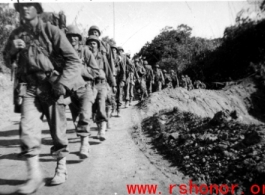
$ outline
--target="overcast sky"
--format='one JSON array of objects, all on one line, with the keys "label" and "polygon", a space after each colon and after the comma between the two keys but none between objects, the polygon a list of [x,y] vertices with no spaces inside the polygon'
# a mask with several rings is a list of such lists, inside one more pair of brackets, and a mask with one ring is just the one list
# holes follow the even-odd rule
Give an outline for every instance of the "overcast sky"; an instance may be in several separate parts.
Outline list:
[{"label": "overcast sky", "polygon": [[159,34],[160,30],[166,26],[171,26],[174,28],[181,24],[186,24],[193,28],[192,35],[207,38],[215,38],[222,37],[225,28],[231,25],[235,24],[236,15],[240,10],[249,4],[245,1],[221,1],[217,2],[211,1],[193,1],[149,2],[102,2],[92,2],[94,1],[70,3],[72,2],[62,2],[62,0],[58,0],[60,3],[51,3],[43,2],[44,11],[58,11],[63,10],[67,17],[67,25],[74,23],[75,19],[80,28],[87,29],[92,25],[98,25],[102,31],[102,36],[114,37],[118,45],[123,46],[126,52],[130,51],[133,54],[139,51],[144,44],[148,41],[150,42],[155,36]]}]

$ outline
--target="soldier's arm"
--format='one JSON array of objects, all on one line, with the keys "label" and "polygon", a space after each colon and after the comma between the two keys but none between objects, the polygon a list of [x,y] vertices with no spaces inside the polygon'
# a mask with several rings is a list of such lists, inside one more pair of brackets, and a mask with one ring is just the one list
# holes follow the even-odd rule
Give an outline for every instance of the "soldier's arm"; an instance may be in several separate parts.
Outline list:
[{"label": "soldier's arm", "polygon": [[[47,34],[50,38],[53,45],[53,48],[57,54],[62,55],[65,60],[65,66],[63,67],[63,71],[61,76],[58,82],[63,85],[70,89],[73,89],[75,83],[72,81],[75,81],[81,77],[81,70],[82,64],[76,52],[67,39],[64,33],[56,27],[51,25],[48,25],[51,27],[47,28],[46,27]],[[82,82],[82,77],[81,80]]]},{"label": "soldier's arm", "polygon": [[84,73],[88,75],[89,77],[90,71],[91,69],[92,73],[92,79],[93,79],[99,76],[99,67],[96,61],[94,56],[87,46],[85,46],[84,49],[84,54],[85,62],[87,66],[85,70],[84,69]]},{"label": "soldier's arm", "polygon": [[104,71],[105,69],[106,78],[111,87],[116,87],[116,85],[114,77],[109,64],[107,59],[105,55],[102,55],[104,62]]}]

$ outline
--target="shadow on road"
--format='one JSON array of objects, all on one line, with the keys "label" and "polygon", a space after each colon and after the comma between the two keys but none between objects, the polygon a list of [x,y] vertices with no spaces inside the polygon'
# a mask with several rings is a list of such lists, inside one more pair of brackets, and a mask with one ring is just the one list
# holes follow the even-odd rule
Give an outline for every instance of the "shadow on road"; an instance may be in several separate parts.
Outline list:
[{"label": "shadow on road", "polygon": [[20,139],[9,139],[11,140],[6,139],[4,140],[0,140],[0,148],[1,146],[10,148],[15,147],[19,147],[20,143]]},{"label": "shadow on road", "polygon": [[24,180],[20,180],[8,179],[1,179],[0,177],[0,185],[9,185],[14,186],[23,184],[25,181]]},{"label": "shadow on road", "polygon": [[5,137],[18,136],[19,134],[19,130],[17,129],[13,129],[15,130],[1,131],[0,132],[0,137]]}]

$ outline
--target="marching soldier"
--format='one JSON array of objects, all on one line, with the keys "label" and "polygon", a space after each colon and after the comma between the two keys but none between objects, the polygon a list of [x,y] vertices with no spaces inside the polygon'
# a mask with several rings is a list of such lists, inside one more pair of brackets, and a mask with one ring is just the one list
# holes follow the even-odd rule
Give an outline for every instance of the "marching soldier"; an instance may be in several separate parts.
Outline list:
[{"label": "marching soldier", "polygon": [[173,88],[179,87],[179,82],[178,77],[174,70],[171,70],[170,73],[172,80],[172,84]]},{"label": "marching soldier", "polygon": [[[11,33],[4,51],[6,63],[13,63],[14,68],[17,63],[17,78],[20,84],[23,88],[19,94],[22,99],[21,108],[20,134],[22,154],[26,157],[28,172],[28,179],[26,183],[18,189],[18,193],[23,194],[29,194],[38,190],[43,184],[43,177],[39,162],[39,156],[41,145],[41,141],[40,116],[44,113],[48,121],[53,142],[53,146],[50,153],[57,159],[57,165],[53,179],[51,180],[51,184],[60,184],[66,181],[67,177],[66,160],[66,156],[69,152],[68,147],[68,141],[66,133],[66,120],[65,109],[66,105],[64,97],[75,92],[80,88],[85,86],[85,82],[81,76],[81,63],[75,51],[62,31],[48,23],[44,23],[38,16],[44,11],[40,3],[15,3],[14,6],[22,18],[23,24]],[[54,56],[60,56],[63,60],[63,64],[56,63],[52,60]]]},{"label": "marching soldier", "polygon": [[93,35],[97,37],[100,43],[100,50],[104,56],[105,54],[107,58],[107,59],[113,75],[114,79],[116,78],[115,70],[115,66],[114,62],[113,55],[111,47],[108,43],[101,40],[98,38],[102,35],[101,34],[100,30],[98,26],[93,25],[93,26],[90,27],[88,31],[88,36],[89,36]]},{"label": "marching soldier", "polygon": [[182,75],[180,81],[180,86],[186,89],[188,89],[187,81],[184,75]]},{"label": "marching soldier", "polygon": [[107,127],[107,123],[109,119],[109,118],[106,112],[106,108],[110,109],[109,108],[109,107],[110,106],[106,107],[106,101],[110,91],[109,92],[109,87],[111,87],[113,91],[116,86],[116,84],[110,67],[107,59],[105,55],[101,53],[100,48],[100,42],[97,36],[92,35],[90,36],[89,36],[86,43],[89,47],[93,54],[96,60],[100,70],[102,70],[101,72],[104,72],[104,77],[102,73],[101,74],[101,76],[96,80],[95,87],[97,90],[96,98],[95,102],[93,106],[93,110],[94,114],[96,111],[96,122],[98,125],[99,129],[98,134],[98,138],[102,141],[106,140],[105,139],[105,132]]},{"label": "marching soldier", "polygon": [[154,74],[154,80],[155,84],[154,82],[155,87],[155,91],[160,91],[162,90],[162,86],[165,82],[165,80],[162,72],[160,68],[159,69],[159,64],[156,64]]},{"label": "marching soldier", "polygon": [[140,100],[141,101],[148,96],[148,93],[146,87],[146,79],[145,81],[146,74],[146,70],[142,63],[140,63],[139,59],[135,59],[135,63],[137,79],[140,86],[141,91]]},{"label": "marching soldier", "polygon": [[146,78],[145,76],[146,81],[147,91],[149,95],[152,93],[152,86],[154,83],[154,75],[153,70],[151,65],[148,65],[148,62],[146,60],[142,63],[144,63],[144,66],[146,70]]},{"label": "marching soldier", "polygon": [[81,140],[80,154],[81,158],[87,158],[89,151],[89,140],[90,130],[92,111],[92,105],[94,101],[94,93],[92,88],[93,84],[94,78],[98,76],[99,72],[99,68],[93,54],[91,52],[87,46],[80,45],[82,38],[81,34],[79,30],[76,26],[71,25],[67,27],[67,33],[66,35],[69,41],[77,53],[83,65],[83,68],[81,73],[83,78],[86,82],[86,87],[78,89],[76,95],[71,97],[72,102],[69,106],[71,111],[74,124],[78,116],[79,120],[76,125],[76,131]]},{"label": "marching soldier", "polygon": [[194,88],[197,89],[206,89],[206,85],[202,82],[200,80],[196,80],[194,83]]},{"label": "marching soldier", "polygon": [[128,107],[128,101],[130,106],[134,96],[134,90],[136,74],[136,70],[135,65],[131,62],[130,57],[127,53],[126,55],[126,59],[127,57],[126,64],[126,90],[125,103],[125,107]]},{"label": "marching soldier", "polygon": [[164,88],[172,88],[172,79],[170,73],[169,75],[165,69],[163,70],[164,76],[165,81]]},{"label": "marching soldier", "polygon": [[186,78],[188,90],[192,90],[194,87],[193,86],[192,81],[188,75],[186,75]]},{"label": "marching soldier", "polygon": [[125,65],[122,60],[120,56],[118,54],[118,47],[117,49],[116,45],[111,45],[112,50],[114,58],[116,73],[117,90],[116,97],[116,103],[117,109],[116,107],[117,112],[117,116],[120,117],[120,108],[122,104],[123,96],[123,89],[125,85],[126,81],[126,69]]}]

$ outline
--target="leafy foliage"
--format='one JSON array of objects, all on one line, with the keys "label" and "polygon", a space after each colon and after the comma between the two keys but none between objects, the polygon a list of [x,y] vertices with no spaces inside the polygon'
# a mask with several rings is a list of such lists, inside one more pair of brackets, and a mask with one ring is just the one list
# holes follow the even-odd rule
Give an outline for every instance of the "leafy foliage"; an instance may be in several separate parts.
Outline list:
[{"label": "leafy foliage", "polygon": [[11,9],[6,9],[8,10],[2,9],[0,11],[0,44],[1,42],[0,49],[1,52],[0,57],[0,72],[8,72],[8,70],[5,66],[3,60],[2,52],[8,38],[11,32],[15,27],[17,24],[16,18],[16,14],[15,10]]}]

